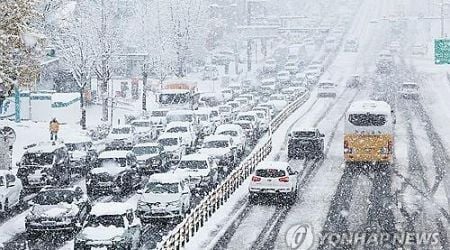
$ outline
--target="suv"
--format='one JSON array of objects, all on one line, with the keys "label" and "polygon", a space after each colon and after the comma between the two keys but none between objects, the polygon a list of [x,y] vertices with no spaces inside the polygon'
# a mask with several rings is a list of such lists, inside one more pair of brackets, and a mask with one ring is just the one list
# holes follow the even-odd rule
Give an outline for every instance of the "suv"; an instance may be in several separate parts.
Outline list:
[{"label": "suv", "polygon": [[136,156],[130,151],[119,150],[115,151],[106,151],[101,153],[98,158],[97,166],[90,171],[87,176],[86,181],[87,192],[91,196],[95,194],[110,193],[128,193],[141,184],[141,178],[136,168]]},{"label": "suv", "polygon": [[177,217],[182,217],[191,209],[191,193],[189,187],[185,181],[172,173],[165,173],[161,174],[156,174],[152,175],[143,190],[139,190],[137,194],[140,194],[137,207],[137,216],[144,222],[148,221],[151,219],[167,219]]},{"label": "suv", "polygon": [[162,146],[167,157],[168,160],[172,162],[178,162],[181,158],[186,152],[186,145],[183,144],[183,140],[182,139],[179,135],[171,133],[162,133],[158,140],[158,144]]},{"label": "suv", "polygon": [[21,204],[22,200],[22,192],[23,190],[22,183],[19,178],[16,177],[11,171],[7,170],[0,170],[0,214],[8,214],[11,209],[12,208]]},{"label": "suv", "polygon": [[135,144],[135,128],[131,126],[120,126],[116,127],[113,127],[110,132],[106,139],[107,143],[107,148],[110,149],[123,149],[131,147]]},{"label": "suv", "polygon": [[164,133],[168,133],[176,135],[182,138],[182,144],[183,144],[189,149],[190,149],[194,148],[197,140],[197,136],[194,129],[191,124],[192,123],[186,122],[170,122],[167,126]]},{"label": "suv", "polygon": [[183,156],[178,165],[174,173],[189,180],[189,186],[192,191],[206,191],[210,189],[215,186],[218,182],[218,171],[216,163],[213,158],[207,155],[201,154],[192,154]]},{"label": "suv", "polygon": [[77,187],[46,187],[41,190],[37,194],[29,203],[32,207],[25,219],[25,225],[26,231],[29,237],[32,237],[39,233],[44,233],[50,231],[61,231],[74,232],[81,228],[84,223],[91,208],[90,200],[80,187],[76,186]]},{"label": "suv", "polygon": [[138,144],[133,147],[132,152],[136,155],[137,161],[137,167],[139,172],[145,174],[150,174],[164,172],[168,171],[167,164],[167,158],[165,154],[162,146],[157,143],[141,143],[143,144]]},{"label": "suv", "polygon": [[83,228],[76,236],[74,240],[74,250],[95,249],[138,249],[141,244],[141,236],[142,228],[140,219],[135,216],[133,207],[129,203],[110,202],[106,203],[98,203],[93,207]]},{"label": "suv", "polygon": [[163,131],[167,123],[167,121],[166,116],[169,111],[168,109],[157,109],[150,111],[150,113],[148,119],[152,125],[154,130],[158,136],[162,131]]},{"label": "suv", "polygon": [[237,147],[234,145],[232,137],[225,135],[212,135],[207,137],[206,137],[203,143],[202,148],[199,149],[199,153],[211,156],[216,160],[218,165],[228,168],[227,171],[231,167],[235,166],[238,162],[238,158]]},{"label": "suv", "polygon": [[135,120],[130,123],[132,127],[133,127],[137,137],[140,142],[148,142],[152,141],[156,138],[157,134],[157,132],[152,123],[150,119],[138,119],[140,120]]},{"label": "suv", "polygon": [[21,160],[18,164],[19,167],[17,173],[17,177],[21,179],[24,189],[28,192],[32,192],[40,190],[43,187],[49,185],[59,185],[63,184],[67,185],[71,181],[70,168],[70,157],[67,149],[65,145],[60,143],[42,143],[38,145],[34,144],[27,147],[25,152]]},{"label": "suv", "polygon": [[289,132],[288,145],[288,159],[295,158],[321,157],[323,157],[324,153],[324,134],[320,133],[318,129],[314,128],[309,129],[302,129]]},{"label": "suv", "polygon": [[88,137],[84,136],[77,136],[79,137],[69,139],[65,139],[64,142],[69,153],[70,157],[70,164],[72,173],[77,173],[85,175],[89,171],[91,166],[95,163],[98,156],[97,150],[98,149],[94,148],[92,140]]},{"label": "suv", "polygon": [[258,197],[264,195],[271,195],[284,196],[281,198],[288,198],[290,204],[295,203],[298,189],[298,172],[292,170],[292,169],[287,162],[275,161],[267,161],[261,163],[256,167],[255,172],[251,177],[251,181],[249,185],[250,198],[250,203],[255,203]]},{"label": "suv", "polygon": [[223,124],[216,128],[215,135],[226,135],[231,137],[235,146],[236,147],[238,152],[237,152],[240,157],[244,154],[246,146],[246,139],[245,134],[241,126],[240,126],[236,124]]},{"label": "suv", "polygon": [[420,95],[419,94],[419,87],[417,83],[413,82],[406,82],[402,83],[400,88],[400,92],[399,92],[401,96],[402,97],[406,99],[410,98],[411,99],[418,99]]}]

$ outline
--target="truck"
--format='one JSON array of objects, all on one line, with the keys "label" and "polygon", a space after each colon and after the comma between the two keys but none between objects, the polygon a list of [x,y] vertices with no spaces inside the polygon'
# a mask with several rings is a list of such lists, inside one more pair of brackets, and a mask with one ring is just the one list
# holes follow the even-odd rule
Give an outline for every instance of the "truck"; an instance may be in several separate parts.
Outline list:
[{"label": "truck", "polygon": [[156,101],[160,108],[166,108],[172,110],[187,109],[194,110],[198,109],[199,99],[199,93],[197,87],[197,83],[195,82],[184,80],[171,80],[173,81],[168,81],[162,84],[160,89],[156,96]]},{"label": "truck", "polygon": [[317,128],[304,128],[300,129],[296,129],[291,131],[288,136],[288,159],[301,159],[322,158],[324,155],[324,139],[325,135],[320,132]]}]

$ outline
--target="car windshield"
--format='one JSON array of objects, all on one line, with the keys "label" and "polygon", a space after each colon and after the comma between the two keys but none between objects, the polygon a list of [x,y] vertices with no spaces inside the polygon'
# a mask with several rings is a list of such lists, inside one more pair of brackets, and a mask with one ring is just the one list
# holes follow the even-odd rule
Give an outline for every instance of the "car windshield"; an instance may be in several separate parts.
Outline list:
[{"label": "car windshield", "polygon": [[229,146],[229,145],[228,141],[222,140],[218,140],[216,141],[208,141],[203,144],[203,148],[224,148]]},{"label": "car windshield", "polygon": [[42,191],[37,194],[33,199],[33,202],[40,205],[54,205],[65,202],[68,203],[72,203],[75,197],[75,192],[71,190],[48,190],[46,191]]},{"label": "car windshield", "polygon": [[292,136],[295,137],[315,137],[316,133],[313,131],[294,131],[293,133],[292,131]]},{"label": "car windshield", "polygon": [[378,114],[353,114],[349,115],[349,122],[356,126],[382,126],[386,124],[386,115]]},{"label": "car windshield", "polygon": [[158,154],[159,152],[159,148],[156,146],[142,146],[140,147],[134,147],[132,150],[133,153],[138,156],[142,155],[151,154]]},{"label": "car windshield", "polygon": [[402,87],[404,89],[410,89],[415,90],[419,89],[418,85],[414,84],[403,84]]},{"label": "car windshield", "polygon": [[251,115],[242,115],[238,117],[238,121],[239,120],[255,121],[256,120],[255,116]]},{"label": "car windshield", "polygon": [[35,165],[33,164],[42,165],[48,165],[53,164],[54,156],[56,156],[52,153],[26,153],[23,157],[23,162],[25,165],[28,164]]},{"label": "car windshield", "polygon": [[194,116],[191,114],[180,114],[176,115],[170,114],[172,115],[168,115],[167,119],[169,123],[170,122],[176,121],[187,122],[193,122],[194,120]]},{"label": "car windshield", "polygon": [[137,127],[151,127],[151,126],[150,122],[146,121],[141,121],[139,122],[134,122],[133,121],[132,126]]},{"label": "car windshield", "polygon": [[159,102],[162,104],[180,104],[187,103],[189,100],[189,93],[167,93],[165,94],[161,94],[159,97]]},{"label": "car windshield", "polygon": [[219,107],[219,112],[226,112],[224,113],[229,112],[231,111],[231,107]]},{"label": "car windshield", "polygon": [[90,215],[87,223],[87,227],[97,227],[101,226],[106,227],[115,226],[113,227],[121,228],[125,227],[125,224],[124,219],[122,215],[102,215],[100,216]]},{"label": "car windshield", "polygon": [[178,168],[183,169],[187,169],[185,168],[192,169],[207,169],[208,167],[207,162],[202,160],[191,160],[187,161],[181,161],[178,166]]},{"label": "car windshield", "polygon": [[152,111],[151,114],[152,117],[165,117],[168,112],[169,111]]},{"label": "car windshield", "polygon": [[146,185],[145,189],[145,193],[153,193],[157,194],[170,193],[178,193],[178,183],[166,183],[154,182],[150,182]]},{"label": "car windshield", "polygon": [[183,127],[179,126],[181,127],[173,127],[166,130],[166,132],[173,133],[181,133],[188,132],[188,128],[187,127]]},{"label": "car windshield", "polygon": [[113,134],[130,134],[131,130],[129,127],[125,127],[123,128],[113,128],[111,132]]},{"label": "car windshield", "polygon": [[235,137],[239,135],[238,134],[237,131],[234,131],[231,130],[227,131],[223,131],[217,134],[222,135],[226,135]]},{"label": "car windshield", "polygon": [[239,126],[241,126],[241,128],[245,129],[249,130],[247,129],[252,129],[252,127],[250,123],[238,123]]},{"label": "car windshield", "polygon": [[259,112],[255,114],[259,117],[258,118],[264,119],[264,114]]},{"label": "car windshield", "polygon": [[319,87],[326,88],[335,86],[334,85],[334,84],[330,82],[323,82],[319,84]]},{"label": "car windshield", "polygon": [[83,142],[79,143],[67,143],[65,144],[69,152],[70,151],[83,151],[88,150],[91,145],[90,143],[86,142]]},{"label": "car windshield", "polygon": [[277,178],[282,177],[286,175],[284,170],[274,169],[257,169],[255,175],[256,173],[256,176],[267,178]]},{"label": "car windshield", "polygon": [[164,138],[157,141],[163,146],[173,146],[178,145],[178,139],[176,138]]},{"label": "car windshield", "polygon": [[279,95],[273,95],[275,96],[271,96],[270,99],[271,100],[284,100],[284,97]]},{"label": "car windshield", "polygon": [[105,159],[101,159],[101,164],[100,162],[101,167],[125,167],[126,165],[126,158],[109,158]]}]

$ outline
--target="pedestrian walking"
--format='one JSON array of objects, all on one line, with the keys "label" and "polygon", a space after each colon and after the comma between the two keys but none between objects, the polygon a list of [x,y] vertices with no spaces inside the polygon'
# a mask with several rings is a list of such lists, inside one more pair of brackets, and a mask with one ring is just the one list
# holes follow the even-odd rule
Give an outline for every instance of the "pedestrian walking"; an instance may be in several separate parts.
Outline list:
[{"label": "pedestrian walking", "polygon": [[50,140],[52,141],[56,141],[58,138],[59,127],[60,125],[56,118],[53,118],[50,122],[49,128],[50,134]]}]

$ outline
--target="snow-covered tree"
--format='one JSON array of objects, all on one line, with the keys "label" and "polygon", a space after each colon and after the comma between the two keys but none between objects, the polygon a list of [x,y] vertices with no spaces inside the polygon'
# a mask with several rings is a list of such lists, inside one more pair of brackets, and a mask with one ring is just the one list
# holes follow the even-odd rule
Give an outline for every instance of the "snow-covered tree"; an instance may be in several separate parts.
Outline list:
[{"label": "snow-covered tree", "polygon": [[0,3],[0,77],[7,85],[16,84],[23,86],[31,84],[35,82],[39,72],[39,68],[42,50],[40,45],[44,38],[38,33],[34,27],[40,17],[36,9],[38,0],[2,0]]}]

